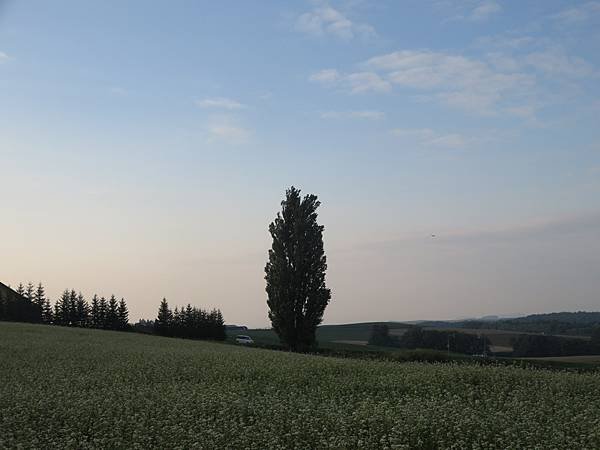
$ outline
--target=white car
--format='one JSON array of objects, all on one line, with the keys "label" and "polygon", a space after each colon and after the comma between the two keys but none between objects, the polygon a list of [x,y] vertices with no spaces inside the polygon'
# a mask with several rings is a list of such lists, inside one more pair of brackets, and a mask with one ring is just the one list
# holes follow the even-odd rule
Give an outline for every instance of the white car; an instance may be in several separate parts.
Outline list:
[{"label": "white car", "polygon": [[252,344],[254,343],[253,339],[249,336],[245,335],[237,335],[235,339],[236,343],[239,344],[247,345]]}]

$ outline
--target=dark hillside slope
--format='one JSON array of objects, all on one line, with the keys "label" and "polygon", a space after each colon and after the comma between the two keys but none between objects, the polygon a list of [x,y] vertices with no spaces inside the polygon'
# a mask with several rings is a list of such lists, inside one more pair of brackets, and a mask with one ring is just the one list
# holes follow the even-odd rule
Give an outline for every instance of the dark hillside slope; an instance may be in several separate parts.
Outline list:
[{"label": "dark hillside slope", "polygon": [[16,292],[11,288],[0,282],[0,321],[40,322],[41,318],[41,313],[38,307],[30,301]]}]

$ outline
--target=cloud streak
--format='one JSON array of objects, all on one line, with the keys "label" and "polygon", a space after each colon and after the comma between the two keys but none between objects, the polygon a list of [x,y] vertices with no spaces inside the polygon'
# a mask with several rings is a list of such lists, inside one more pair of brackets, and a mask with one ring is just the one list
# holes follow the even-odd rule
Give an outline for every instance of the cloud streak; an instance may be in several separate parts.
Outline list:
[{"label": "cloud streak", "polygon": [[431,147],[451,149],[459,149],[467,147],[474,140],[468,138],[461,134],[457,133],[439,133],[429,128],[409,129],[396,128],[391,130],[391,134],[406,142],[425,147]]},{"label": "cloud streak", "polygon": [[355,119],[378,120],[383,119],[386,114],[380,111],[370,110],[354,110],[352,111],[327,111],[320,114],[320,117],[324,119]]},{"label": "cloud streak", "polygon": [[596,15],[600,15],[600,2],[596,1],[591,1],[565,9],[554,15],[551,18],[568,25],[572,25],[578,23],[587,21]]},{"label": "cloud streak", "polygon": [[330,35],[343,40],[351,40],[355,38],[368,38],[375,35],[375,31],[373,27],[367,24],[356,23],[349,19],[345,14],[326,3],[308,12],[301,14],[297,19],[295,25],[295,30],[313,36],[321,36]]},{"label": "cloud streak", "polygon": [[492,0],[483,0],[473,9],[468,17],[469,20],[478,22],[487,20],[488,19],[495,14],[499,13],[502,9],[500,5],[496,1]]},{"label": "cloud streak", "polygon": [[205,131],[208,143],[219,142],[227,144],[234,144],[238,145],[248,142],[252,135],[252,131],[244,126],[238,124],[234,118],[226,115],[215,115],[210,117],[205,127]]},{"label": "cloud streak", "polygon": [[370,92],[385,92],[390,91],[392,86],[390,82],[384,79],[376,73],[371,71],[365,71],[343,74],[334,69],[326,69],[313,74],[309,77],[309,81],[316,82],[328,86],[336,87],[343,91],[354,94]]},{"label": "cloud streak", "polygon": [[227,98],[221,97],[214,98],[206,98],[195,102],[197,106],[201,107],[201,108],[233,110],[245,109],[247,107],[238,101]]}]

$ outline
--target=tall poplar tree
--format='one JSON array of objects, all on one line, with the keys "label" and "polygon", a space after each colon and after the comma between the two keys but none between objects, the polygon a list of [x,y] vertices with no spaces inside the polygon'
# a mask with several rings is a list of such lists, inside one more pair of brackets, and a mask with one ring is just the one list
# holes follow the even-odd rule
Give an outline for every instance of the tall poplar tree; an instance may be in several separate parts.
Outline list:
[{"label": "tall poplar tree", "polygon": [[286,197],[281,204],[282,210],[270,225],[269,230],[273,240],[265,270],[267,301],[272,326],[282,342],[292,351],[302,351],[308,349],[316,344],[316,327],[321,323],[324,311],[330,300],[331,294],[325,283],[325,274],[327,267],[322,238],[324,227],[317,223],[317,208],[321,205],[315,195],[307,195],[301,199],[300,191],[292,186],[286,193]]}]

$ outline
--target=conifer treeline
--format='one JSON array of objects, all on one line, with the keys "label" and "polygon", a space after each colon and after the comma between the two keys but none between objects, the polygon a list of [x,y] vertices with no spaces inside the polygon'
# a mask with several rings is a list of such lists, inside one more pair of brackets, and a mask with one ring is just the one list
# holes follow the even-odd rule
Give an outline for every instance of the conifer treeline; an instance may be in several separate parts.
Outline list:
[{"label": "conifer treeline", "polygon": [[82,294],[72,290],[65,290],[59,299],[52,305],[50,299],[46,297],[45,290],[40,282],[36,288],[32,283],[28,283],[26,287],[20,284],[15,291],[17,295],[9,291],[0,291],[0,320],[17,321],[52,324],[58,325],[119,330],[125,330],[129,329],[127,304],[123,298],[118,302],[113,294],[108,301],[103,297],[94,296],[90,305]]},{"label": "conifer treeline", "polygon": [[[119,330],[130,330],[127,304],[123,298],[119,302],[113,294],[108,300],[95,294],[89,303],[79,291],[66,289],[54,304],[46,296],[44,286],[40,283],[36,288],[31,282],[27,286],[19,285],[14,291],[0,284],[0,321],[11,321],[41,323],[67,326]],[[207,310],[189,305],[171,310],[164,298],[160,305],[156,321],[141,321],[133,327],[135,331],[149,332],[165,336],[193,339],[205,339],[226,340],[226,333],[223,315],[219,309]]]},{"label": "conifer treeline", "polygon": [[209,311],[189,305],[180,308],[176,307],[173,311],[170,309],[166,299],[163,299],[160,305],[157,318],[154,323],[154,332],[158,335],[192,339],[208,339],[225,340],[226,334],[224,320],[221,312],[218,308]]}]

